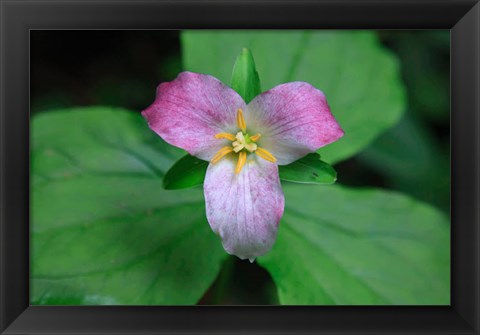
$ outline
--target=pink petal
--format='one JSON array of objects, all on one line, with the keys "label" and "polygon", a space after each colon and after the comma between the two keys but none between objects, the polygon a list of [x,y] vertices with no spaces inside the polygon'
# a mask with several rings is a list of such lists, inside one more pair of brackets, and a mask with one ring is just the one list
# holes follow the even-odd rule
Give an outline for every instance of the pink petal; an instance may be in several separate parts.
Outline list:
[{"label": "pink petal", "polygon": [[307,83],[301,82],[293,82],[277,86],[272,89],[261,94],[249,103],[245,115],[248,131],[252,133],[259,132],[262,136],[257,145],[270,151],[277,159],[279,165],[288,164],[322,147],[339,139],[344,133],[330,111],[324,93]]},{"label": "pink petal", "polygon": [[234,173],[237,155],[232,154],[224,158],[215,164],[210,164],[207,170],[204,186],[207,219],[213,231],[221,237],[223,246],[226,251],[242,259],[249,259],[252,263],[255,258],[268,252],[275,241],[279,222],[283,214],[284,206],[284,197],[280,183],[277,165],[266,161],[254,155],[250,154],[244,167],[238,175]]},{"label": "pink petal", "polygon": [[151,129],[170,144],[181,148],[193,155],[205,160],[210,160],[218,150],[231,143],[226,140],[215,139],[214,135],[221,132],[232,132],[236,130],[236,112],[238,108],[245,109],[245,104],[243,100],[235,91],[228,87],[212,76],[188,72],[181,72],[176,79],[170,82],[160,84],[157,89],[157,95],[153,104],[143,111],[142,115],[146,118]]}]

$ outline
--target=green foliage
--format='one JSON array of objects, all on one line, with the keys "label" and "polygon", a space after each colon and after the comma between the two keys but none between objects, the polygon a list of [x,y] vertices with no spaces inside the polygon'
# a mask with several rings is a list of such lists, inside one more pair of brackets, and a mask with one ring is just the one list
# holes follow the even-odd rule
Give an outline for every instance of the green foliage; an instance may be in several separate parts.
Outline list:
[{"label": "green foliage", "polygon": [[[166,170],[184,153],[167,145],[147,127],[140,115],[107,108],[87,108],[41,114],[32,120],[32,275],[31,302],[37,304],[191,304],[198,302],[219,272],[221,263],[227,256],[205,219],[204,201],[201,190],[163,191],[161,182]],[[449,228],[447,218],[428,206],[403,196],[379,190],[351,190],[334,186],[321,187],[285,185],[286,206],[276,243],[270,253],[258,260],[271,274],[277,286],[281,304],[449,304]]]},{"label": "green foliage", "polygon": [[116,109],[98,107],[44,113],[32,119],[32,191],[31,212],[32,224],[31,301],[35,304],[194,304],[199,300],[215,278],[226,255],[206,220],[202,192],[192,191],[163,191],[162,180],[166,170],[184,153],[166,144],[149,129],[140,115]]},{"label": "green foliage", "polygon": [[231,87],[243,98],[245,102],[249,102],[256,96],[261,93],[260,80],[258,74],[255,67],[255,63],[251,51],[245,48],[244,48],[240,54],[236,59],[232,74],[231,81]]},{"label": "green foliage", "polygon": [[209,163],[190,155],[186,155],[179,160],[169,169],[164,178],[163,183],[163,187],[170,190],[187,188],[202,185],[204,180],[206,171]]},{"label": "green foliage", "polygon": [[384,177],[385,186],[401,191],[438,206],[448,213],[450,209],[450,155],[449,140],[450,118],[449,72],[450,32],[446,30],[435,30],[437,31],[406,32],[381,31],[381,36],[396,52],[402,63],[402,77],[405,81],[409,105],[407,112],[399,123],[376,139],[369,147],[358,156],[360,162],[375,170]]},{"label": "green foliage", "polygon": [[433,204],[449,211],[450,199],[450,171],[448,151],[443,153],[431,132],[420,122],[415,119],[413,113],[409,113],[396,126],[380,136],[370,147],[358,156],[359,160],[382,174],[395,189],[408,193],[422,200]]},{"label": "green foliage", "polygon": [[281,222],[277,241],[271,252],[258,260],[271,274],[277,286],[281,304],[398,305],[449,305],[450,273],[449,224],[445,216],[431,207],[399,194],[378,190],[353,190],[336,186],[306,188],[300,185],[289,185],[284,188],[286,200],[286,210]]},{"label": "green foliage", "polygon": [[[279,175],[281,180],[300,183],[319,184],[333,184],[336,180],[336,172],[332,166],[320,160],[319,154],[308,154],[308,155],[288,165],[283,166],[279,166]],[[175,163],[168,171],[165,175],[163,185],[165,189],[173,190],[174,189],[181,189],[193,187],[203,184],[206,171],[209,163],[189,155],[186,155]]]},{"label": "green foliage", "polygon": [[391,54],[380,46],[374,32],[320,31],[220,31],[183,31],[181,35],[184,70],[211,74],[225,83],[229,82],[232,66],[239,51],[246,47],[254,52],[256,68],[261,78],[264,89],[269,89],[281,83],[293,81],[305,81],[324,91],[333,113],[345,131],[345,136],[338,141],[319,150],[322,157],[326,162],[333,163],[349,158],[363,149],[380,134],[398,121],[405,108],[404,89],[400,79],[397,61]]},{"label": "green foliage", "polygon": [[431,30],[429,31],[418,31],[413,34],[406,31],[393,33],[390,38],[388,34],[384,37],[395,51],[404,65],[402,68],[402,74],[408,91],[409,101],[409,106],[414,112],[430,119],[435,122],[441,122],[445,120],[449,121],[450,105],[450,80],[449,64],[450,42],[450,30]]},{"label": "green foliage", "polygon": [[320,156],[315,153],[313,154],[309,154],[302,158],[288,165],[283,166],[279,166],[279,172],[281,180],[301,183],[318,184],[331,184],[335,182],[337,177],[337,174],[333,167],[326,163],[320,160]]}]

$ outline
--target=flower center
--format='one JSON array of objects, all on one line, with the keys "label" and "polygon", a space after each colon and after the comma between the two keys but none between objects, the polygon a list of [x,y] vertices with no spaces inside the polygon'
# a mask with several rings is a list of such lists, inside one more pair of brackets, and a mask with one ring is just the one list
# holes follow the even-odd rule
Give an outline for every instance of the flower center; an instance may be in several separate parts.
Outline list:
[{"label": "flower center", "polygon": [[239,130],[235,135],[228,133],[220,133],[215,135],[215,138],[220,139],[226,139],[232,141],[231,146],[224,147],[218,151],[216,155],[212,158],[211,163],[214,164],[220,160],[221,158],[230,153],[234,153],[238,154],[238,159],[235,171],[236,174],[240,173],[246,162],[247,153],[253,153],[270,162],[275,163],[276,159],[270,152],[262,148],[260,148],[256,142],[261,138],[261,134],[258,134],[251,136],[247,133],[247,128],[242,109],[238,109],[236,119]]},{"label": "flower center", "polygon": [[232,143],[233,147],[233,149],[237,154],[240,150],[244,149],[248,150],[250,152],[254,152],[257,150],[257,146],[248,134],[244,134],[241,132],[239,132],[235,135],[236,141]]}]

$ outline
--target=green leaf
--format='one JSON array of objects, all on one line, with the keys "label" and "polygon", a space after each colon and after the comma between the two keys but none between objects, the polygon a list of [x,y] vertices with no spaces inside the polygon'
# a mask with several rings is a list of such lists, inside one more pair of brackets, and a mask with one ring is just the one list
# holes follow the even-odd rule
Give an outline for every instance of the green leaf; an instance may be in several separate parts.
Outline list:
[{"label": "green leaf", "polygon": [[323,148],[318,151],[326,162],[333,163],[349,158],[363,149],[380,134],[397,123],[405,108],[404,88],[400,78],[397,59],[389,52],[381,46],[373,32],[358,31],[205,31],[183,31],[181,36],[184,70],[210,74],[228,84],[232,66],[240,48],[246,47],[254,53],[256,68],[262,80],[263,89],[269,89],[284,82],[299,81],[308,82],[325,93],[333,114],[345,131],[345,136],[338,141]]},{"label": "green leaf", "polygon": [[[319,184],[333,184],[336,180],[336,172],[332,166],[320,160],[320,155],[316,154],[310,154],[288,165],[283,166],[279,166],[279,176],[281,180],[300,183]],[[203,184],[207,167],[209,163],[192,156],[186,155],[175,163],[169,171],[165,175],[163,184],[164,188],[170,190],[188,188],[198,186]]]},{"label": "green leaf", "polygon": [[278,288],[279,297],[282,304],[333,305],[448,305],[450,301],[450,240],[448,219],[440,212],[429,206],[399,194],[378,190],[354,190],[336,186],[309,188],[307,193],[304,186],[292,184],[284,187],[286,207],[280,226],[276,243],[270,253],[258,259],[259,263],[269,271]]},{"label": "green leaf", "polygon": [[167,169],[183,155],[182,151],[166,144],[148,128],[145,121],[139,114],[117,109],[99,108],[83,108],[46,113],[34,117],[32,121],[32,187],[31,216],[32,224],[31,303],[38,304],[131,304],[137,305],[164,304],[194,304],[199,300],[216,277],[226,256],[219,241],[206,222],[203,195],[200,190],[170,192],[163,190],[162,179]]},{"label": "green leaf", "polygon": [[170,190],[187,188],[202,185],[205,177],[205,175],[209,162],[201,160],[190,155],[186,155],[179,160],[169,169],[164,178],[163,183],[163,187]]},{"label": "green leaf", "polygon": [[256,70],[255,64],[252,53],[247,48],[243,48],[241,53],[237,58],[234,66],[232,75],[231,80],[231,87],[243,98],[246,103],[248,103],[256,96],[261,93],[260,82],[259,76]]},{"label": "green leaf", "polygon": [[333,167],[326,163],[320,160],[320,156],[315,153],[314,154],[310,154],[288,165],[283,166],[279,166],[279,171],[280,179],[292,182],[318,184],[331,184],[336,181],[337,175]]}]

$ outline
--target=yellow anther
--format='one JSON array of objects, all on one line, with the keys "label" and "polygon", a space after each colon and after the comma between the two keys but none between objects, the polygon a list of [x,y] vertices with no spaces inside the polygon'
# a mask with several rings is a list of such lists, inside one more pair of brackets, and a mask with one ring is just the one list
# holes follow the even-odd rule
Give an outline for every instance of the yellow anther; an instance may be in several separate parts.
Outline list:
[{"label": "yellow anther", "polygon": [[242,132],[239,132],[235,135],[235,139],[240,143],[243,145],[246,141],[245,142],[245,137]]},{"label": "yellow anther", "polygon": [[254,143],[247,143],[249,144],[245,144],[245,149],[246,149],[250,152],[255,152],[253,151],[257,150],[258,146]]},{"label": "yellow anther", "polygon": [[262,158],[270,162],[274,163],[276,162],[276,158],[268,151],[262,148],[258,147],[255,153]]},{"label": "yellow anther", "polygon": [[244,132],[246,132],[246,124],[245,120],[243,116],[243,112],[242,109],[239,108],[237,111],[237,117],[236,119],[238,128],[242,130]]},{"label": "yellow anther", "polygon": [[245,151],[241,151],[239,154],[237,164],[235,169],[235,173],[238,174],[240,173],[242,169],[246,162],[247,155]]},{"label": "yellow anther", "polygon": [[220,160],[223,157],[234,150],[233,149],[232,147],[224,147],[218,151],[213,158],[212,157],[211,163],[214,164]]},{"label": "yellow anther", "polygon": [[246,142],[245,143],[245,138],[242,132],[238,132],[235,137],[236,141],[232,143],[233,149],[236,153],[237,153],[242,150],[245,146]]},{"label": "yellow anther", "polygon": [[215,135],[215,138],[220,139],[226,139],[231,141],[235,141],[235,135],[228,133],[219,133]]},{"label": "yellow anther", "polygon": [[239,142],[234,142],[233,145],[234,145],[233,149],[235,152],[236,153],[240,152],[244,147],[239,145],[234,144]]},{"label": "yellow anther", "polygon": [[258,141],[261,137],[261,134],[257,134],[252,136],[251,135],[250,140],[254,142]]}]

